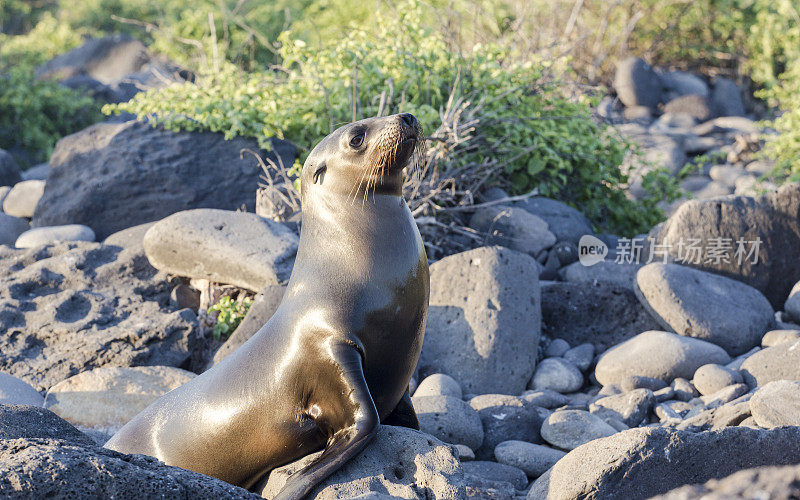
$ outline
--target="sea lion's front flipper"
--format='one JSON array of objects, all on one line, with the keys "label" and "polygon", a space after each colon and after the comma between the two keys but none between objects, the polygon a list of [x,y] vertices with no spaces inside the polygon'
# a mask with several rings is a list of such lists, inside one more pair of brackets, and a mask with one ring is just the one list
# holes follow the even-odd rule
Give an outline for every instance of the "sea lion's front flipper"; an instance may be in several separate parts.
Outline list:
[{"label": "sea lion's front flipper", "polygon": [[[299,500],[303,498],[324,479],[363,449],[377,432],[380,424],[378,414],[364,377],[362,365],[362,354],[356,346],[345,344],[337,344],[332,350],[334,364],[330,376],[323,379],[312,397],[312,406],[317,406],[320,412],[319,416],[314,418],[318,426],[328,434],[328,441],[323,453],[298,472],[293,474],[275,498],[275,500]],[[319,401],[319,405],[313,405],[313,401]]]},{"label": "sea lion's front flipper", "polygon": [[409,390],[407,389],[402,398],[394,410],[383,420],[383,424],[410,428],[416,430],[420,430],[420,425],[411,400]]}]

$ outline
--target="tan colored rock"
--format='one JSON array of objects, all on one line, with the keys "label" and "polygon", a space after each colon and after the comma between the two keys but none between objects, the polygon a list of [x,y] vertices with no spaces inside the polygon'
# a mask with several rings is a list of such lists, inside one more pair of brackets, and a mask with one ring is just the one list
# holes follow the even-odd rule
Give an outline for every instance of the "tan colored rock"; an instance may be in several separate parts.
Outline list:
[{"label": "tan colored rock", "polygon": [[59,383],[52,387],[48,392],[45,399],[45,407],[74,425],[79,427],[93,429],[108,433],[113,433],[162,395],[184,384],[193,378],[195,374],[181,369],[165,366],[144,366],[142,367],[104,367],[81,373]]}]

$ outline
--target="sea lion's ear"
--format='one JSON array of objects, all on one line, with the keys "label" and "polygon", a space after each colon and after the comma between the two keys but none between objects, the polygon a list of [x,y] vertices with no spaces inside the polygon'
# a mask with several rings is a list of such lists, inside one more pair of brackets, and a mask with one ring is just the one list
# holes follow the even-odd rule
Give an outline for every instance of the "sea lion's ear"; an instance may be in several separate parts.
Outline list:
[{"label": "sea lion's ear", "polygon": [[315,167],[313,175],[313,183],[315,184],[319,183],[320,185],[324,179],[324,175],[326,171],[327,167],[324,161]]}]

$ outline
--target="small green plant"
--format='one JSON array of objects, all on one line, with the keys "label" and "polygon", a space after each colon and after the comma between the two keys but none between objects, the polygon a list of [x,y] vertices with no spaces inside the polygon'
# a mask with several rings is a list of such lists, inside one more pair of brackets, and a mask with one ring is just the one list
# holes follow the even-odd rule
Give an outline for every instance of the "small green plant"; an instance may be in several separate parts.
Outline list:
[{"label": "small green plant", "polygon": [[228,338],[239,325],[244,318],[253,302],[252,298],[246,297],[241,300],[235,300],[228,296],[223,296],[218,303],[210,307],[208,311],[218,313],[216,323],[213,328],[213,338],[216,340],[222,340]]}]

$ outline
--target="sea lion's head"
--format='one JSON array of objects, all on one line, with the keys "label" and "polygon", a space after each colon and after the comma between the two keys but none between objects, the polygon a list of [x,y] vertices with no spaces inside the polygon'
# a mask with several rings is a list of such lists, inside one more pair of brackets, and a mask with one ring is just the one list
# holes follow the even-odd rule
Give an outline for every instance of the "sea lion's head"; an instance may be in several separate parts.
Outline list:
[{"label": "sea lion's head", "polygon": [[402,195],[403,171],[413,154],[416,146],[421,140],[421,129],[418,121],[412,114],[403,113],[384,117],[369,118],[342,126],[323,139],[312,151],[304,164],[301,178],[303,205],[307,197],[321,191],[350,197],[354,200],[364,199],[373,194]]}]

